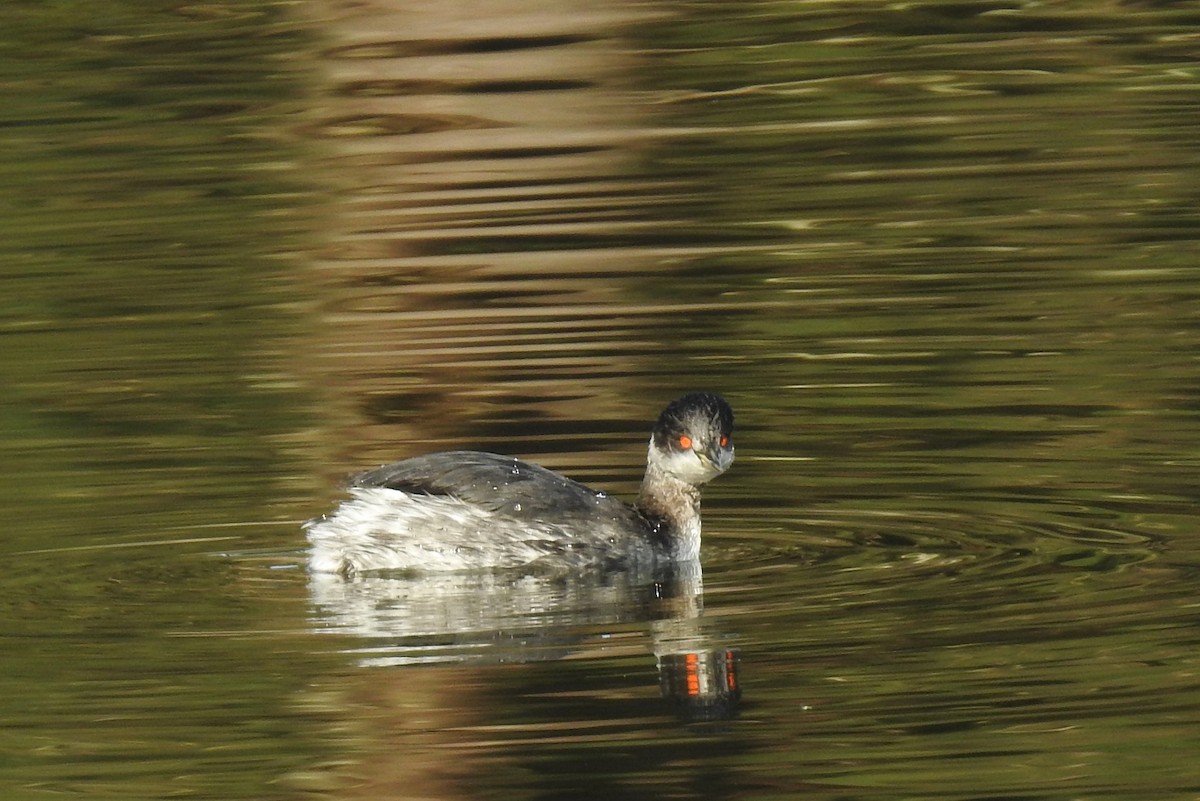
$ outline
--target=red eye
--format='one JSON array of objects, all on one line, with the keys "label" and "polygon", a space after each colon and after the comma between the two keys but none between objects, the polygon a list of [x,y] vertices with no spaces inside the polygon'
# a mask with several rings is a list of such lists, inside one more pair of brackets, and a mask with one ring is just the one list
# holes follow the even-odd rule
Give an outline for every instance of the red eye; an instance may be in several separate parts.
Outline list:
[{"label": "red eye", "polygon": [[690,449],[692,446],[692,440],[689,436],[685,435],[681,435],[678,440],[680,446],[685,449]]},{"label": "red eye", "polygon": [[728,446],[729,442],[729,438],[726,436],[720,436],[719,443],[720,447],[724,448]]}]

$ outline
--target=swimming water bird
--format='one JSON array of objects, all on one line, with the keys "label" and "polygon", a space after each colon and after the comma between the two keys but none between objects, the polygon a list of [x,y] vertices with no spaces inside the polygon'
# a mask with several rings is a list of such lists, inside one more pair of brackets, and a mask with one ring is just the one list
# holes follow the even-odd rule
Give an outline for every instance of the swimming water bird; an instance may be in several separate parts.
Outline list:
[{"label": "swimming water bird", "polygon": [[732,409],[720,396],[709,393],[689,393],[670,403],[657,418],[650,439],[646,470],[638,499],[632,506],[539,466],[511,457],[472,451],[442,452],[392,463],[356,476],[348,488],[351,497],[329,514],[305,524],[311,546],[309,567],[313,572],[351,574],[372,571],[457,571],[541,565],[571,568],[592,565],[652,565],[698,559],[701,535],[700,487],[729,468],[734,458]]}]

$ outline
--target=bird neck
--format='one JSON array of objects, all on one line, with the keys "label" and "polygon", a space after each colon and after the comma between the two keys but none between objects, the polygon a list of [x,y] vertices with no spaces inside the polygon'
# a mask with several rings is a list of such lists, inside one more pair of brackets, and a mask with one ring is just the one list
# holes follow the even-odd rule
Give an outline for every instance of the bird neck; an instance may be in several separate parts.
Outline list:
[{"label": "bird neck", "polygon": [[669,474],[651,460],[642,483],[637,508],[654,525],[662,546],[668,550],[673,559],[680,561],[698,558],[701,538],[700,489]]}]

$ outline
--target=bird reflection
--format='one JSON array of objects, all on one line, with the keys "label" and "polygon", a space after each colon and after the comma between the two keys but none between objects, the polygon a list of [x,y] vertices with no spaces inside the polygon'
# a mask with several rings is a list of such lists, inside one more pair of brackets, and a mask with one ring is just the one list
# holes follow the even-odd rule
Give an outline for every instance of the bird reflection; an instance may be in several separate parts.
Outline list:
[{"label": "bird reflection", "polygon": [[[702,629],[703,579],[699,562],[691,561],[649,571],[599,569],[572,573],[506,571],[396,575],[361,575],[348,579],[328,574],[310,573],[309,588],[316,629],[353,637],[363,642],[349,649],[364,667],[397,667],[446,663],[526,663],[563,659],[595,642],[598,629],[620,626],[622,634],[628,634],[631,624],[643,623],[657,662],[661,692],[682,721],[710,721],[734,717],[741,697],[737,651],[714,639]],[[613,639],[614,646],[627,643],[627,637]]]}]

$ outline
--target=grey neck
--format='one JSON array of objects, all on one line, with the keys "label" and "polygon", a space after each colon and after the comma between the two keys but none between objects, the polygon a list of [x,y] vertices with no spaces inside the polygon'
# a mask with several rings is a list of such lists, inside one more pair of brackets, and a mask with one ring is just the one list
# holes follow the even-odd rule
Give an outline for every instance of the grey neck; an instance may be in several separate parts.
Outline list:
[{"label": "grey neck", "polygon": [[661,542],[675,561],[684,561],[698,558],[701,538],[700,488],[675,478],[651,461],[647,468],[637,504],[638,509],[651,521],[657,525]]}]

